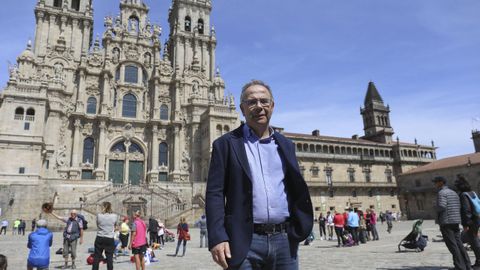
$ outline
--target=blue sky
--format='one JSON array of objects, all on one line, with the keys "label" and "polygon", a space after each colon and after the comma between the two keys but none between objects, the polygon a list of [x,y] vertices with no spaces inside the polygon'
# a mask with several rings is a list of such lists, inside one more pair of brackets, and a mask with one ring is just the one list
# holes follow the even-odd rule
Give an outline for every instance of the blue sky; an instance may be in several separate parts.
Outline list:
[{"label": "blue sky", "polygon": [[[374,81],[384,100],[391,107],[391,123],[400,141],[413,142],[416,137],[419,143],[429,145],[432,139],[439,148],[437,154],[439,158],[474,152],[471,137],[472,128],[480,129],[480,121],[472,120],[480,114],[480,0],[453,1],[449,0],[345,0],[341,1],[309,0],[296,1],[278,0],[214,0],[212,20],[217,32],[217,63],[226,82],[227,91],[234,94],[237,102],[241,86],[252,78],[262,79],[271,85],[277,103],[271,124],[284,127],[287,132],[309,133],[316,128],[324,135],[346,137],[356,134],[363,135],[362,119],[359,113],[369,80]],[[0,88],[7,84],[7,61],[13,62],[25,47],[27,40],[34,37],[34,19],[33,8],[37,0],[2,0],[0,42]],[[117,14],[119,0],[94,0],[95,16],[95,34],[103,32],[103,16]],[[171,0],[145,0],[151,9],[150,13],[151,21],[160,23],[164,29],[163,40],[168,36],[167,14]]]}]

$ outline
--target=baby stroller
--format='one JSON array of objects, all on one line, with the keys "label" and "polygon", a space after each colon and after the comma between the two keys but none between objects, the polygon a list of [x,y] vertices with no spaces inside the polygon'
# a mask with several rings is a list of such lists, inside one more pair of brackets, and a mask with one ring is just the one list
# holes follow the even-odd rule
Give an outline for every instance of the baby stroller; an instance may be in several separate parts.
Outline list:
[{"label": "baby stroller", "polygon": [[165,242],[175,242],[175,233],[174,233],[171,231],[165,228],[164,233],[165,231]]},{"label": "baby stroller", "polygon": [[419,252],[423,251],[426,246],[427,246],[428,236],[424,235],[422,235],[422,227],[423,221],[424,220],[420,219],[414,222],[412,230],[405,238],[401,240],[398,246],[399,253],[403,250],[401,249],[402,245],[405,249],[414,249],[418,252]]}]

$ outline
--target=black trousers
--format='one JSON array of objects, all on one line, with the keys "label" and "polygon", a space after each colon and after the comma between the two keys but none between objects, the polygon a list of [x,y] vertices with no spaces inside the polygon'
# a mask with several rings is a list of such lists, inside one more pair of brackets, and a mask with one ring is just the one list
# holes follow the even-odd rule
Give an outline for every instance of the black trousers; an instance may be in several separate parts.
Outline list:
[{"label": "black trousers", "polygon": [[339,247],[342,244],[340,243],[345,244],[345,240],[343,238],[343,228],[341,227],[336,227],[335,225],[335,231],[337,238]]},{"label": "black trousers", "polygon": [[158,243],[158,232],[156,231],[154,232],[150,231],[149,234],[150,238],[149,236],[149,244],[151,247],[152,243]]},{"label": "black trousers", "polygon": [[355,243],[355,244],[359,244],[359,238],[358,231],[358,227],[350,227],[349,225],[348,229],[351,234],[353,239]]},{"label": "black trousers", "polygon": [[477,224],[473,224],[475,225],[470,226],[467,232],[466,233],[468,241],[468,242],[471,246],[471,247],[474,252],[476,258],[475,265],[480,265],[480,241],[478,237],[479,226]]},{"label": "black trousers", "polygon": [[455,269],[462,270],[467,270],[471,269],[471,263],[468,255],[465,249],[461,240],[459,224],[445,224],[440,226],[440,230],[443,237],[445,243],[448,249],[452,255]]},{"label": "black trousers", "polygon": [[105,254],[107,262],[107,270],[113,270],[113,255],[115,248],[114,242],[114,238],[101,237],[97,236],[95,240],[94,249],[95,250],[94,257],[94,262],[92,266],[92,270],[98,270],[100,261],[103,259],[103,252],[105,252]]},{"label": "black trousers", "polygon": [[7,228],[8,227],[1,227],[0,231],[0,235],[1,234],[3,230],[4,236],[6,234]]}]

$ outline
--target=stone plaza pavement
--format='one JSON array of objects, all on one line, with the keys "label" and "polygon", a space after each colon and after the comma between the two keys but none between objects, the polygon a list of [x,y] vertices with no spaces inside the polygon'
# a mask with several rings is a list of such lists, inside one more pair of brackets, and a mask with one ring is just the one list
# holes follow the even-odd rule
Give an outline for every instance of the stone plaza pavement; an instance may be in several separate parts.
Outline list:
[{"label": "stone plaza pavement", "polygon": [[[397,252],[397,244],[411,231],[412,221],[394,222],[393,232],[389,235],[386,231],[386,225],[378,225],[380,241],[368,242],[357,247],[337,248],[336,241],[320,241],[318,235],[318,226],[315,226],[316,240],[309,246],[301,246],[299,251],[300,261],[300,269],[418,269],[422,270],[435,269],[447,269],[453,266],[451,256],[443,242],[433,242],[432,238],[439,239],[439,229],[432,221],[424,221],[423,233],[429,236],[428,245],[424,252]],[[213,263],[210,254],[206,248],[199,248],[199,229],[191,229],[192,241],[188,241],[186,257],[171,257],[166,255],[174,253],[175,243],[169,242],[163,250],[156,250],[155,253],[159,261],[147,266],[148,269],[222,269]],[[0,235],[0,253],[8,256],[9,270],[26,269],[26,260],[28,253],[27,244],[27,236],[12,235],[10,230],[7,235]],[[78,247],[77,269],[92,269],[86,264],[87,248],[93,246],[95,231],[88,230],[86,234],[84,245]],[[62,255],[54,255],[55,251],[62,246],[62,233],[54,233],[50,269],[58,269],[63,263]],[[115,261],[114,269],[135,269],[134,265],[129,262],[129,257],[121,256]],[[470,250],[469,255],[474,259],[474,254]],[[105,264],[99,269],[106,269]]]}]

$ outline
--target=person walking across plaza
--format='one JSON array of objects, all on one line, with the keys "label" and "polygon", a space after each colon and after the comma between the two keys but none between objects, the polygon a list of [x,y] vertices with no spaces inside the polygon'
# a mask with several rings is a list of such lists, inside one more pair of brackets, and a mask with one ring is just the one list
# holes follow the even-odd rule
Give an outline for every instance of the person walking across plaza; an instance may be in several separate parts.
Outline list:
[{"label": "person walking across plaza", "polygon": [[77,215],[76,210],[70,210],[70,217],[61,217],[52,211],[51,214],[56,218],[67,224],[66,225],[63,234],[63,255],[65,263],[62,269],[68,269],[68,254],[71,253],[71,269],[76,269],[75,260],[77,256],[77,241],[81,246],[83,243],[83,224],[82,220]]},{"label": "person walking across plaza", "polygon": [[27,269],[32,270],[35,268],[39,270],[48,270],[50,262],[50,248],[52,245],[53,239],[53,235],[47,228],[47,222],[42,219],[37,222],[37,229],[28,236],[28,242],[27,246],[30,250],[28,257],[27,264]]},{"label": "person walking across plaza", "polygon": [[148,227],[149,239],[149,246],[152,246],[153,243],[158,243],[158,231],[159,225],[157,220],[151,216],[150,215]]},{"label": "person walking across plaza", "polygon": [[2,231],[4,235],[6,235],[9,223],[8,220],[4,219],[6,220],[4,220],[1,222],[0,235],[2,234]]},{"label": "person walking across plaza", "polygon": [[359,220],[360,222],[359,216],[358,214],[354,212],[352,208],[349,208],[349,211],[347,221],[347,226],[348,230],[351,234],[354,241],[355,245],[359,245],[359,230],[358,232],[359,226]]},{"label": "person walking across plaza", "polygon": [[19,230],[19,227],[21,222],[18,218],[13,222],[13,226],[12,235],[18,234]]},{"label": "person walking across plaza", "polygon": [[318,216],[319,230],[320,236],[320,240],[324,240],[324,238],[327,239],[326,230],[326,217],[322,215],[324,214],[322,213],[321,212],[319,218]]},{"label": "person walking across plaza", "polygon": [[456,190],[460,193],[461,212],[461,223],[463,227],[464,232],[466,233],[467,241],[470,245],[475,255],[476,259],[474,265],[473,264],[474,269],[480,269],[480,242],[478,236],[479,227],[480,223],[480,218],[476,212],[472,201],[479,197],[472,189],[465,177],[460,175],[456,178],[455,185]]},{"label": "person walking across plaza", "polygon": [[25,236],[23,235],[25,235],[26,225],[26,221],[22,219],[21,218],[20,222],[18,234],[21,235]]},{"label": "person walking across plaza", "polygon": [[158,242],[161,246],[160,247],[161,250],[165,245],[165,238],[164,240],[165,233],[165,227],[163,223],[159,220],[158,222],[159,222],[158,238]]},{"label": "person walking across plaza", "polygon": [[205,241],[205,247],[208,247],[207,238],[208,240],[207,231],[207,225],[206,216],[204,215],[202,215],[200,219],[195,223],[195,226],[200,228],[200,247],[201,249],[204,245],[204,239]]},{"label": "person walking across plaza", "polygon": [[128,224],[129,220],[128,216],[124,216],[123,221],[120,226],[120,230],[119,239],[121,243],[121,249],[122,255],[127,255],[128,253],[126,249],[128,247],[128,243],[130,231],[130,228]]},{"label": "person walking across plaza", "polygon": [[177,226],[177,230],[178,240],[175,253],[174,256],[177,256],[181,244],[183,241],[183,252],[181,256],[185,256],[186,251],[186,247],[187,241],[191,240],[190,239],[189,228],[187,223],[185,217],[181,217],[180,220],[179,224]]},{"label": "person walking across plaza", "polygon": [[145,262],[144,258],[147,248],[147,239],[146,241],[147,233],[147,226],[141,218],[141,213],[138,209],[134,214],[135,218],[131,230],[132,234],[130,238],[130,243],[128,247],[132,252],[135,262],[136,270],[145,270]]},{"label": "person walking across plaza", "polygon": [[271,127],[270,122],[274,109],[274,99],[270,87],[262,81],[254,80],[243,86],[240,101],[240,108],[245,118],[246,123],[214,141],[207,183],[206,198],[206,212],[209,237],[209,247],[214,261],[224,268],[235,269],[257,269],[257,265],[263,265],[263,269],[298,269],[298,244],[309,236],[313,227],[313,210],[308,188],[300,171],[293,143]]},{"label": "person walking across plaza", "polygon": [[108,270],[113,270],[113,254],[115,250],[114,235],[115,237],[115,228],[118,217],[116,214],[112,213],[111,203],[106,201],[102,203],[102,213],[97,214],[97,227],[98,229],[94,245],[94,261],[92,266],[92,270],[99,270],[99,264],[103,258],[103,252],[105,252],[106,261]]},{"label": "person walking across plaza", "polygon": [[436,221],[440,226],[440,230],[445,243],[453,258],[455,269],[462,270],[467,270],[471,269],[470,260],[461,240],[459,224],[461,223],[461,217],[460,210],[461,206],[459,197],[456,192],[447,187],[445,178],[441,176],[437,176],[432,180],[435,186],[438,190],[436,205]]},{"label": "person walking across plaza", "polygon": [[36,223],[37,221],[35,217],[31,222],[31,230],[32,232],[35,231],[36,227]]},{"label": "person walking across plaza", "polygon": [[391,233],[393,226],[393,222],[394,218],[391,211],[387,210],[385,214],[385,218],[387,225],[387,232],[390,233]]},{"label": "person walking across plaza", "polygon": [[343,237],[343,233],[345,224],[345,221],[343,215],[336,211],[333,219],[334,226],[335,228],[336,238],[337,236],[338,246],[336,247],[340,247],[342,245],[340,244],[345,245],[345,241]]},{"label": "person walking across plaza", "polygon": [[379,237],[378,232],[376,227],[377,223],[377,217],[375,212],[373,208],[371,208],[367,210],[369,213],[369,217],[368,215],[369,221],[370,231],[372,235],[372,240],[374,241],[379,240]]},{"label": "person walking across plaza", "polygon": [[326,220],[327,224],[328,240],[333,240],[334,224],[333,220],[334,216],[334,214],[330,211],[327,212]]}]

